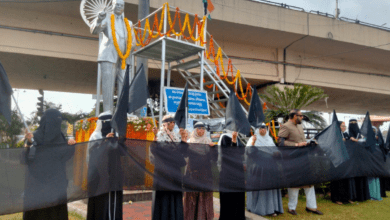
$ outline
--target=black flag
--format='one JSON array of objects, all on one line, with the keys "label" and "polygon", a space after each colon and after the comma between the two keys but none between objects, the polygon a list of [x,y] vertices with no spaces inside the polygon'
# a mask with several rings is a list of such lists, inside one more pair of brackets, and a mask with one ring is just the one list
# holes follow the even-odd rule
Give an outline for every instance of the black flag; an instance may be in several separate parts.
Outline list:
[{"label": "black flag", "polygon": [[143,64],[141,64],[130,86],[129,97],[128,109],[128,113],[132,113],[142,107],[147,105],[147,99],[150,97],[149,94],[145,72],[143,66]]},{"label": "black flag", "polygon": [[362,135],[366,138],[366,148],[367,148],[372,152],[373,152],[376,146],[376,140],[375,135],[373,130],[372,125],[370,118],[369,112],[367,112],[361,128],[360,130]]},{"label": "black flag", "polygon": [[10,125],[11,125],[11,96],[13,92],[8,79],[6,72],[1,63],[0,64],[0,114],[2,114]]},{"label": "black flag", "polygon": [[249,135],[250,131],[250,124],[247,118],[245,113],[242,108],[243,108],[240,103],[233,90],[231,88],[228,103],[226,109],[225,122],[226,120],[226,128],[227,130],[236,131],[240,133],[245,135]]},{"label": "black flag", "polygon": [[256,128],[259,128],[261,125],[265,120],[265,116],[264,116],[262,104],[260,99],[255,88],[254,87],[254,92],[253,92],[250,104],[248,115],[248,120],[250,124],[251,125]]},{"label": "black flag", "polygon": [[389,127],[386,139],[385,146],[386,151],[389,152],[390,150],[390,124]]},{"label": "black flag", "polygon": [[343,140],[342,132],[337,117],[335,110],[333,112],[333,117],[332,124],[325,129],[323,131],[316,135],[315,139],[316,139],[319,145],[326,154],[330,156],[329,157],[335,168],[349,159],[349,155]]},{"label": "black flag", "polygon": [[384,160],[385,163],[387,159],[387,157],[388,152],[385,147],[385,142],[381,131],[379,127],[378,126],[378,130],[377,134],[378,138],[377,144],[378,143],[381,150],[383,154]]},{"label": "black flag", "polygon": [[174,118],[175,122],[179,128],[186,128],[187,120],[188,102],[188,83],[186,83],[186,85],[178,107]]},{"label": "black flag", "polygon": [[121,137],[126,136],[127,124],[127,114],[129,98],[129,65],[127,65],[127,67],[124,80],[123,85],[120,96],[118,100],[114,115],[113,116],[111,122],[111,126],[117,133],[118,131],[119,137]]}]

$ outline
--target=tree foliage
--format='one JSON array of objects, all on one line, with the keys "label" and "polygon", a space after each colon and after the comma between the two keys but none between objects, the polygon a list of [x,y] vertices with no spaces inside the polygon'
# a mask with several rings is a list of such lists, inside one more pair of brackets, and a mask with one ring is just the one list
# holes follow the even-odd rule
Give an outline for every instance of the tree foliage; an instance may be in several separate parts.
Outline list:
[{"label": "tree foliage", "polygon": [[[296,84],[291,88],[287,87],[287,86],[282,89],[274,85],[272,86],[268,86],[266,90],[266,94],[259,95],[266,103],[271,105],[274,108],[268,109],[265,112],[266,118],[269,120],[275,120],[280,117],[283,117],[286,121],[289,111],[293,109],[302,109],[317,101],[328,97],[321,88],[313,87],[308,85]],[[310,111],[302,113],[309,119],[309,123],[318,128],[326,128],[326,121],[319,112],[315,111]]]},{"label": "tree foliage", "polygon": [[23,131],[24,125],[17,111],[13,109],[11,117],[11,125],[8,124],[5,118],[1,115],[0,118],[0,141],[3,146],[0,146],[0,148],[5,147],[8,143],[9,147],[16,147],[18,140],[17,135],[23,134]]}]

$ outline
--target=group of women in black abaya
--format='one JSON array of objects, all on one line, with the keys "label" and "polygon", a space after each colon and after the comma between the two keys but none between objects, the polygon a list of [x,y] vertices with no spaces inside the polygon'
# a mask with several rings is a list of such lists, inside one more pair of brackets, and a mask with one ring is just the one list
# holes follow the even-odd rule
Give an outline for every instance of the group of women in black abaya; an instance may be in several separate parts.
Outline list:
[{"label": "group of women in black abaya", "polygon": [[[332,203],[333,202],[340,205],[344,203],[353,203],[356,201],[377,200],[381,200],[380,196],[381,197],[386,197],[386,190],[390,190],[390,182],[388,178],[380,178],[380,195],[376,195],[375,185],[373,183],[369,184],[369,177],[363,176],[360,177],[350,178],[334,181],[332,181],[330,186]],[[345,123],[341,121],[339,122],[343,137],[343,141],[351,141],[358,142],[362,137],[356,118],[349,121],[348,134],[346,131],[346,127]],[[383,138],[379,132],[375,132],[376,136],[377,144],[381,149],[385,150]],[[385,156],[388,152],[384,152]]]},{"label": "group of women in black abaya", "polygon": [[[66,173],[66,164],[74,155],[74,147],[68,146],[76,144],[75,140],[71,139],[67,141],[61,130],[62,117],[60,112],[55,109],[48,109],[41,118],[39,128],[33,133],[27,133],[25,137],[26,141],[25,150],[21,156],[21,162],[26,165],[27,170],[26,175],[26,183],[24,195],[24,210],[32,209],[37,201],[44,204],[44,208],[24,212],[23,217],[24,220],[68,220],[67,199],[67,195],[68,181]],[[118,220],[123,218],[122,208],[123,198],[121,175],[122,172],[118,153],[114,153],[115,149],[110,149],[106,152],[109,154],[109,161],[107,161],[107,169],[103,171],[89,171],[88,174],[89,183],[88,190],[89,197],[87,219],[92,220],[102,219],[103,220]],[[90,165],[96,163],[103,163],[93,156],[99,154],[99,142],[91,142],[106,137],[114,137],[115,133],[111,133],[111,127],[110,123],[112,116],[110,112],[104,112],[99,117],[96,130],[91,136],[87,159]],[[96,186],[107,186],[120,191],[114,191],[95,196],[97,192],[104,191],[104,189],[97,189]],[[104,183],[98,182],[109,179],[97,176],[91,176],[89,173],[106,175],[110,176],[108,183]],[[98,167],[93,165],[89,167]]]},{"label": "group of women in black abaya", "polygon": [[[75,144],[74,140],[67,141],[65,137],[61,132],[61,113],[57,110],[49,109],[43,115],[38,129],[33,133],[26,134],[26,148],[22,155],[22,163],[26,164],[27,170],[26,183],[24,197],[24,210],[31,210],[35,201],[44,201],[45,207],[39,210],[25,211],[24,220],[36,219],[57,220],[68,219],[67,206],[67,187],[68,183],[65,167],[67,161],[71,159],[74,153],[74,148],[67,146]],[[191,219],[190,215],[205,216],[213,216],[208,210],[212,205],[212,195],[188,193],[184,197],[191,214],[186,215],[183,206],[183,196],[182,192],[169,191],[169,181],[167,182],[156,182],[155,189],[163,189],[154,191],[152,219],[157,220],[174,220]],[[242,159],[245,153],[245,146],[237,137],[237,132],[223,134],[218,144],[220,148],[219,159],[220,178],[224,180],[219,183],[221,189],[245,188],[245,174]],[[331,182],[331,193],[332,201],[338,204],[369,200],[373,198],[372,191],[367,177],[356,177]],[[88,219],[122,219],[122,204],[123,196],[122,191],[112,191],[112,192],[89,198],[88,211]],[[174,121],[173,117],[164,117],[160,132],[156,136],[156,140],[160,142],[174,142],[178,144],[170,144],[160,150],[169,151],[176,164],[165,164],[169,166],[173,166],[179,169],[187,164],[182,153],[179,148],[181,142],[187,142],[186,132],[182,132],[180,137],[173,133]],[[221,207],[220,220],[228,219],[245,220],[245,192],[220,192],[220,201]],[[91,140],[114,136],[110,125],[111,115],[103,113],[99,118],[99,123],[94,133],[91,137]],[[361,136],[356,120],[351,120],[349,126],[349,133],[346,132],[345,122],[339,122],[344,141],[358,141]],[[120,164],[113,165],[121,159],[109,157],[110,169],[106,170],[110,176],[115,176],[114,180],[106,184],[121,184],[121,177],[116,174],[122,173]],[[189,142],[206,144],[211,141],[204,136],[204,125],[198,124],[199,133],[194,133]],[[388,179],[380,178],[380,192],[382,197],[386,197],[386,190],[390,190]],[[94,151],[99,149],[92,145],[88,147],[88,162],[92,164],[102,162],[94,160]],[[91,195],[95,195],[94,182],[98,178],[88,175],[90,187],[88,187]],[[196,177],[196,167],[194,163],[189,169],[190,177]],[[383,148],[384,142],[383,137],[377,137],[377,144]],[[164,172],[164,166],[156,167],[154,172]],[[155,152],[151,152],[151,156],[159,154],[159,148],[154,148]],[[238,168],[233,172],[227,167],[233,167]],[[194,204],[201,199],[205,202],[201,204]],[[121,189],[122,185],[117,185],[114,189]],[[41,172],[43,166],[46,172]],[[151,160],[158,160],[158,158],[151,158]],[[89,173],[100,173],[97,171]]]},{"label": "group of women in black abaya", "polygon": [[[156,190],[153,195],[152,220],[180,220],[184,219],[193,220],[208,220],[214,218],[213,210],[212,194],[201,194],[194,192],[189,192],[185,193],[184,198],[185,206],[183,207],[183,193],[168,190],[170,183],[160,179],[154,183]],[[237,138],[238,132],[232,132],[221,137],[218,145],[221,147],[221,157],[219,161],[220,178],[224,180],[219,183],[221,188],[244,188],[245,183],[244,172],[244,166],[242,159],[245,152],[245,145]],[[180,142],[186,142],[186,132],[181,132],[181,139],[173,133],[175,122],[171,116],[165,116],[163,119],[163,124],[157,136],[157,141],[162,142],[177,142],[163,149],[155,148],[151,151],[151,160],[160,165],[155,167],[155,173],[164,173],[169,172],[169,167],[179,169],[187,164],[184,159],[185,155],[180,150]],[[220,220],[228,219],[245,220],[245,192],[220,192]],[[204,136],[204,124],[200,122],[194,125],[195,130],[188,141],[191,143],[200,143],[213,145],[209,139]],[[201,175],[196,173],[197,167],[209,164],[205,161],[198,158],[191,157],[185,178],[196,178],[196,175]],[[170,156],[170,160],[160,161],[158,156],[165,153],[157,151],[168,151]],[[237,154],[237,150],[228,151],[232,148],[236,148],[241,149],[241,154]],[[192,160],[206,162],[202,165],[198,164],[194,164]],[[240,170],[231,171],[227,167],[235,167]],[[167,164],[168,161],[176,164]],[[211,173],[203,175],[213,175]],[[211,177],[206,179],[212,179]]]}]

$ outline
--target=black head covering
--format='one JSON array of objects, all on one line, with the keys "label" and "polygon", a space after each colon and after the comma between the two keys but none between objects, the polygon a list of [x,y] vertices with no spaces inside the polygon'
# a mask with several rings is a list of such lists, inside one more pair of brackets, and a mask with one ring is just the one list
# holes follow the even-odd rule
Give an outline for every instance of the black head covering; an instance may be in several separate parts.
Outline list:
[{"label": "black head covering", "polygon": [[112,128],[111,123],[112,117],[113,117],[111,113],[105,112],[104,112],[100,114],[98,120],[101,120],[102,122],[102,127],[101,129],[102,137],[106,137],[108,133],[111,133]]},{"label": "black head covering", "polygon": [[107,135],[107,134],[111,133],[112,128],[111,123],[111,121],[103,121],[102,123],[102,127],[101,132],[103,137],[106,137]]},{"label": "black head covering", "polygon": [[66,142],[65,138],[61,131],[61,127],[62,119],[61,113],[58,110],[54,109],[50,109],[46,110],[40,121],[40,125],[34,133],[34,141],[35,141],[37,145],[55,144],[64,143]]},{"label": "black head covering", "polygon": [[205,128],[205,124],[202,122],[199,122],[195,123],[196,124],[192,127],[197,128]]},{"label": "black head covering", "polygon": [[[348,129],[350,137],[356,138],[360,138],[361,137],[360,134],[360,130],[356,119],[352,119],[350,120],[349,121],[349,125]],[[360,135],[359,136],[359,137],[356,136]]]}]

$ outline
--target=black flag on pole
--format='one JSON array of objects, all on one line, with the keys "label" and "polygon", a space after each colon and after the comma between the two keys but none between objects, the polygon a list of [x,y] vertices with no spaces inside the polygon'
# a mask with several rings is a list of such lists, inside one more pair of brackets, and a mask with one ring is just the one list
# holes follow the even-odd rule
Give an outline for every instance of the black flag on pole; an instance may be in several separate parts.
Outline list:
[{"label": "black flag on pole", "polygon": [[128,113],[132,113],[142,107],[147,105],[147,99],[150,97],[149,94],[145,72],[143,66],[143,64],[141,64],[130,86],[129,97],[128,109]]},{"label": "black flag on pole", "polygon": [[10,125],[11,125],[11,96],[13,92],[8,79],[6,72],[1,63],[0,64],[0,114],[2,114]]},{"label": "black flag on pole", "polygon": [[235,93],[231,88],[228,103],[226,107],[226,113],[225,117],[226,125],[226,129],[232,131],[236,131],[240,133],[245,135],[249,135],[250,131],[250,124],[244,111],[238,99],[235,94]]},{"label": "black flag on pole", "polygon": [[390,124],[389,127],[386,139],[385,146],[386,151],[389,152],[390,150]]},{"label": "black flag on pole", "polygon": [[248,120],[250,124],[251,125],[256,128],[259,128],[261,125],[265,120],[265,116],[264,116],[262,104],[260,99],[255,88],[254,89],[251,100],[248,115]]},{"label": "black flag on pole", "polygon": [[333,112],[333,119],[331,125],[324,129],[323,131],[316,135],[315,139],[316,139],[319,145],[322,149],[329,157],[335,168],[349,159],[349,155],[343,140],[342,133],[338,119],[335,110]]},{"label": "black flag on pole", "polygon": [[187,121],[188,107],[188,83],[186,83],[186,85],[178,107],[174,118],[175,122],[179,128],[186,128]]},{"label": "black flag on pole", "polygon": [[116,108],[111,121],[111,126],[117,133],[118,131],[119,137],[121,137],[126,136],[127,122],[127,114],[129,98],[129,65],[127,65],[124,81],[120,96],[118,100]]},{"label": "black flag on pole", "polygon": [[385,142],[383,137],[382,132],[378,126],[378,133],[377,131],[378,140],[379,141],[377,141],[381,150],[383,154],[384,160],[385,163],[387,159],[387,157],[388,152],[385,147]]},{"label": "black flag on pole", "polygon": [[376,140],[372,125],[370,118],[369,112],[367,112],[361,128],[360,130],[362,135],[366,138],[366,148],[367,148],[372,152],[373,152],[376,146]]}]

